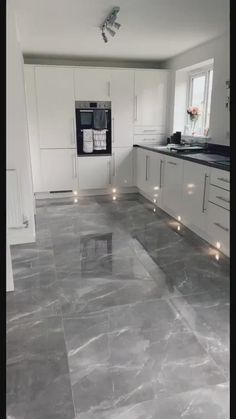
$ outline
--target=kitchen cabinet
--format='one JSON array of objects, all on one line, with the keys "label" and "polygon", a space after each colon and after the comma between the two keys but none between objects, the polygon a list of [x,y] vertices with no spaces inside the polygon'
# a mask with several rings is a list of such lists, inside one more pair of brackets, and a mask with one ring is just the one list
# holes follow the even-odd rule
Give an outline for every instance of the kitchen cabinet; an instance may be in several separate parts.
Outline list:
[{"label": "kitchen cabinet", "polygon": [[92,101],[111,101],[111,70],[104,68],[74,68],[75,93],[75,100]]},{"label": "kitchen cabinet", "polygon": [[182,218],[182,222],[189,228],[198,229],[205,233],[207,224],[207,212],[209,189],[209,184],[210,168],[207,166],[198,164],[191,162],[183,161],[183,202],[182,211],[180,214]]},{"label": "kitchen cabinet", "polygon": [[74,92],[73,71],[71,68],[67,68],[51,66],[35,66],[35,75],[37,102],[39,140],[40,148],[44,148],[48,149],[53,148],[76,148],[75,125],[75,113]]},{"label": "kitchen cabinet", "polygon": [[27,118],[29,138],[30,152],[32,172],[33,184],[33,188],[34,192],[43,192],[42,179],[41,169],[40,150],[40,146],[38,136],[38,130],[37,107],[37,100],[35,80],[35,70],[34,66],[30,65],[25,65],[24,70],[25,89],[26,97]]},{"label": "kitchen cabinet", "polygon": [[112,135],[113,147],[130,147],[133,143],[133,117],[134,79],[134,70],[111,70],[111,89],[112,111]]},{"label": "kitchen cabinet", "polygon": [[134,105],[134,123],[135,127],[144,127],[142,132],[142,128],[139,129],[139,132],[135,131],[135,133],[146,134],[165,133],[166,129],[166,111],[168,88],[168,82],[169,74],[168,70],[135,70],[135,82]]},{"label": "kitchen cabinet", "polygon": [[208,239],[212,245],[216,247],[219,246],[221,251],[229,257],[230,251],[230,172],[214,168],[212,168],[211,171],[210,176],[209,195],[208,200],[207,223],[207,229]]},{"label": "kitchen cabinet", "polygon": [[43,187],[43,192],[58,191],[70,191],[76,189],[77,191],[78,181],[78,172],[76,154],[76,150],[66,149],[52,149],[48,150],[41,150],[41,168]]},{"label": "kitchen cabinet", "polygon": [[93,156],[89,157],[81,157],[77,158],[78,164],[79,189],[83,190],[84,189],[101,189],[108,188],[112,183],[112,176],[111,157],[103,156]]},{"label": "kitchen cabinet", "polygon": [[124,147],[122,148],[117,148],[113,149],[112,158],[112,185],[116,187],[126,187],[134,185],[133,176],[133,149]]},{"label": "kitchen cabinet", "polygon": [[157,206],[162,206],[162,201],[161,197],[163,190],[163,180],[165,160],[163,155],[147,150],[138,148],[136,150],[136,186],[148,196],[151,200],[155,202]]},{"label": "kitchen cabinet", "polygon": [[165,165],[163,179],[162,207],[175,218],[182,213],[182,195],[183,173],[183,160],[177,158],[166,156],[165,159]]}]

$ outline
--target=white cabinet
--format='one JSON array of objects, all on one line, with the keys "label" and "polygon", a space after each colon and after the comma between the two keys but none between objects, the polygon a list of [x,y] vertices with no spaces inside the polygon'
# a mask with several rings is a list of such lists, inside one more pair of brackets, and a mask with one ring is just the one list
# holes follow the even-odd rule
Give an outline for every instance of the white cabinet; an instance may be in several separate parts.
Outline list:
[{"label": "white cabinet", "polygon": [[39,140],[40,148],[75,148],[76,144],[75,131],[75,112],[74,93],[73,70],[69,68],[64,68],[52,66],[36,66],[35,70],[35,74],[37,97],[38,123],[39,131]]},{"label": "white cabinet", "polygon": [[228,256],[230,252],[230,211],[229,211],[210,202],[208,203],[207,224],[207,231],[209,238],[211,244],[216,247],[219,245],[222,252]]},{"label": "white cabinet", "polygon": [[133,149],[124,147],[125,148],[117,148],[113,149],[112,158],[112,185],[118,187],[124,187],[133,186],[134,182],[133,181]]},{"label": "white cabinet", "polygon": [[145,192],[146,186],[146,175],[147,155],[147,150],[139,148],[135,148],[135,179],[136,185],[141,191]]},{"label": "white cabinet", "polygon": [[207,212],[209,189],[209,184],[210,168],[204,165],[197,164],[192,162],[183,161],[183,204],[182,211],[181,215],[183,223],[190,228],[197,229],[201,230],[202,232],[206,232],[207,222]]},{"label": "white cabinet", "polygon": [[[166,129],[166,115],[167,95],[169,72],[166,70],[135,70],[135,85],[134,108],[134,122],[135,126],[146,126],[149,132],[142,132],[149,134],[158,132],[161,133],[165,133]],[[150,130],[154,129],[155,126],[155,132]]]},{"label": "white cabinet", "polygon": [[111,70],[111,88],[112,110],[112,135],[113,147],[128,147],[133,145],[133,113],[134,109],[133,105],[134,91],[134,70],[125,70]]},{"label": "white cabinet", "polygon": [[79,189],[83,190],[84,189],[103,189],[111,186],[112,178],[111,157],[101,156],[93,156],[89,157],[81,157],[77,158],[78,162]]},{"label": "white cabinet", "polygon": [[104,68],[78,68],[74,69],[75,91],[75,100],[92,101],[107,101],[111,100],[111,70]]},{"label": "white cabinet", "polygon": [[214,246],[220,246],[220,250],[229,257],[230,249],[230,172],[229,172],[214,168],[212,167],[210,177],[208,210],[207,213],[207,231],[210,243]]},{"label": "white cabinet", "polygon": [[176,217],[182,213],[182,194],[183,172],[183,160],[167,156],[165,158],[164,176],[163,183],[162,206],[165,210],[173,216]]},{"label": "white cabinet", "polygon": [[41,150],[41,167],[43,186],[43,192],[56,191],[69,191],[77,189],[77,172],[76,151],[69,149],[53,149],[49,150]]},{"label": "white cabinet", "polygon": [[26,97],[27,119],[28,124],[29,140],[31,161],[33,184],[33,188],[34,192],[43,192],[42,181],[41,167],[40,154],[40,147],[38,135],[38,130],[37,107],[37,100],[35,80],[35,70],[34,66],[30,65],[25,65],[24,70],[25,87]]},{"label": "white cabinet", "polygon": [[145,149],[137,148],[136,151],[136,165],[135,169],[136,177],[136,186],[142,191],[151,199],[155,202],[157,206],[162,206],[162,202],[163,185],[164,165],[165,161],[164,156],[159,153],[153,152]]}]

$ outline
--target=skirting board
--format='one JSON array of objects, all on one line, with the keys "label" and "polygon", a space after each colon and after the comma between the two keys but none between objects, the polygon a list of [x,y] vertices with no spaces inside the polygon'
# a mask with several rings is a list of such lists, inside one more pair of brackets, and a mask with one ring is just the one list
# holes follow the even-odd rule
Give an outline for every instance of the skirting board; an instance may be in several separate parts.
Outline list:
[{"label": "skirting board", "polygon": [[[75,195],[71,192],[50,193],[48,192],[37,192],[39,193],[35,193],[35,197],[37,200],[44,199],[66,198],[70,198],[71,197],[75,198]],[[108,195],[113,194],[112,189],[113,188],[108,188],[110,189],[90,189],[79,191],[78,192],[77,196],[85,196],[104,195]],[[116,187],[116,194],[133,193],[138,192],[138,188],[135,186],[131,187],[123,187],[125,188],[120,187],[120,188]]]}]

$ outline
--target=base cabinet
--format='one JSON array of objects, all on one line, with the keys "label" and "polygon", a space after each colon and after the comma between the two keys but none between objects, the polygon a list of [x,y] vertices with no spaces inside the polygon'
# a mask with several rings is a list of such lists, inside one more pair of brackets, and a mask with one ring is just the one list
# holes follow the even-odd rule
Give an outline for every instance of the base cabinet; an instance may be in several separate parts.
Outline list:
[{"label": "base cabinet", "polygon": [[129,187],[134,185],[133,172],[133,148],[117,148],[113,150],[112,157],[112,185],[116,187]]},{"label": "base cabinet", "polygon": [[162,203],[162,208],[176,218],[178,216],[182,213],[182,195],[183,173],[183,160],[167,156],[165,156],[165,163],[163,184]]},{"label": "base cabinet", "polygon": [[201,231],[205,233],[207,225],[207,211],[209,190],[209,186],[210,168],[206,166],[185,161],[183,163],[183,203],[181,217],[182,217],[182,221],[187,227],[195,229]]},{"label": "base cabinet", "polygon": [[77,158],[78,166],[79,189],[83,190],[90,189],[101,189],[108,188],[112,183],[112,176],[111,157],[103,156],[93,156],[89,157],[81,157]]},{"label": "base cabinet", "polygon": [[40,154],[41,158],[41,168],[43,188],[43,192],[62,191],[69,191],[77,189],[77,184],[78,178],[77,173],[76,150],[66,149],[54,149],[48,150],[41,150]]},{"label": "base cabinet", "polygon": [[210,242],[213,246],[217,247],[218,243],[220,246],[220,250],[229,257],[230,249],[230,211],[220,207],[210,202],[208,203],[207,224],[207,230]]}]

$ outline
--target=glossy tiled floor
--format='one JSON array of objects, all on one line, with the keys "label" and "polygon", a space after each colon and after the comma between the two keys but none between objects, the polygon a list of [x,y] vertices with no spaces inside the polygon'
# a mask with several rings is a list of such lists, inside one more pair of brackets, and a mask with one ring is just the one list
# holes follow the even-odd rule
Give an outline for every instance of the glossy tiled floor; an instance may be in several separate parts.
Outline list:
[{"label": "glossy tiled floor", "polygon": [[229,260],[221,256],[218,262],[214,257],[215,251],[199,238],[183,227],[177,232],[177,223],[160,210],[153,212],[152,205],[137,194],[118,197],[115,202],[108,197],[79,198],[76,205],[72,199],[38,201],[36,218],[37,240],[35,244],[12,246],[15,291],[7,296],[7,401],[8,419],[229,419],[228,383],[229,367]]}]

